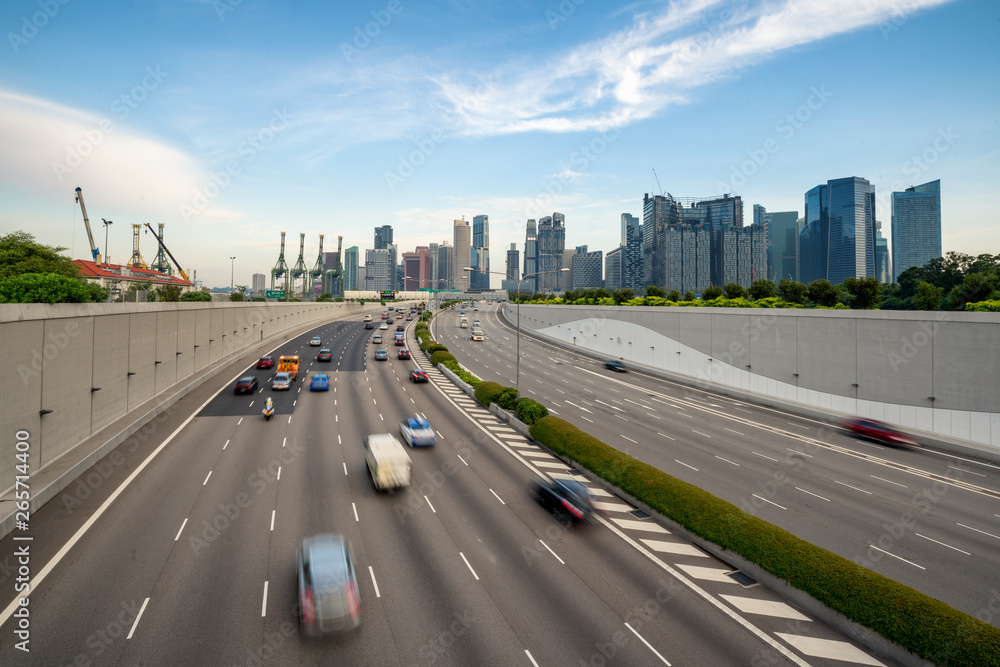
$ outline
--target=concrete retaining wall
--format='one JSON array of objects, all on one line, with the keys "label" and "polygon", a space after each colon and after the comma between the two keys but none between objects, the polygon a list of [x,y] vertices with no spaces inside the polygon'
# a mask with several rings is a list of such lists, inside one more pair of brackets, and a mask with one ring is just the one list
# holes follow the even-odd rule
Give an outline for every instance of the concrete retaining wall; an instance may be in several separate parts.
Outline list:
[{"label": "concrete retaining wall", "polygon": [[379,302],[362,305],[351,303],[253,303],[133,303],[111,304],[0,304],[0,357],[8,362],[7,381],[0,383],[0,485],[3,497],[15,481],[15,433],[27,432],[31,444],[29,465],[32,476],[107,426],[179,384],[185,384],[215,362],[238,355],[268,337],[311,323],[381,311]]},{"label": "concrete retaining wall", "polygon": [[[546,305],[520,305],[520,328],[583,351],[757,396],[834,413],[874,418],[907,428],[1000,451],[1000,313],[730,309]],[[517,304],[503,304],[504,316],[512,323],[517,323]]]}]

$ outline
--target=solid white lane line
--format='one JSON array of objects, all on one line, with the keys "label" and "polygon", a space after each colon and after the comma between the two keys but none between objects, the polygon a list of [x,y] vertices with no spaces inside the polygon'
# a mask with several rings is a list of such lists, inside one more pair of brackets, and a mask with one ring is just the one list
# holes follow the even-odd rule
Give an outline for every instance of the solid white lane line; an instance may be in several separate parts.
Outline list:
[{"label": "solid white lane line", "polygon": [[541,540],[539,540],[543,547],[544,547],[558,560],[560,564],[565,564],[565,562],[546,544]]},{"label": "solid white lane line", "polygon": [[670,667],[671,663],[664,658],[653,646],[633,628],[629,623],[625,623],[625,626],[635,634],[662,662]]},{"label": "solid white lane line", "polygon": [[868,495],[872,495],[872,493],[863,489],[856,487],[837,480],[834,480],[835,483],[839,484],[860,492],[864,493]]},{"label": "solid white lane line", "polygon": [[175,537],[175,541],[179,541],[178,540],[189,518],[185,518],[182,524]]},{"label": "solid white lane line", "polygon": [[478,582],[479,579],[478,576],[467,559],[464,555],[464,553],[460,552],[460,555],[470,571]]},{"label": "solid white lane line", "polygon": [[754,497],[776,506],[783,510],[787,510],[787,508],[774,502],[767,499],[757,494],[752,494],[752,497]]},{"label": "solid white lane line", "polygon": [[359,522],[359,519],[356,507],[356,503],[352,502],[352,507],[354,514],[356,522]]},{"label": "solid white lane line", "polygon": [[751,453],[758,456],[769,460],[773,462],[778,462],[778,460],[769,456],[764,455],[754,451],[751,452]]},{"label": "solid white lane line", "polygon": [[264,617],[266,616],[266,610],[268,587],[268,581],[265,581],[264,584],[262,604],[262,609],[261,616]]},{"label": "solid white lane line", "polygon": [[370,574],[377,598],[380,598],[380,592],[373,570],[372,566],[368,567]]},{"label": "solid white lane line", "polygon": [[961,523],[957,523],[957,525],[983,534],[992,537],[996,539],[1000,539],[1000,536],[995,535],[966,525]]},{"label": "solid white lane line", "polygon": [[918,533],[914,533],[915,535],[924,539],[960,552],[966,555],[971,555],[971,553],[957,548],[948,544],[935,540],[924,535]]},{"label": "solid white lane line", "polygon": [[275,516],[276,510],[272,510],[272,515],[270,525],[270,531],[274,531],[274,526]]},{"label": "solid white lane line", "polygon": [[490,492],[503,504],[505,505],[505,503],[499,496],[492,488],[489,488]]},{"label": "solid white lane line", "polygon": [[212,472],[212,471],[210,470],[203,483],[203,485],[204,487],[211,476]]},{"label": "solid white lane line", "polygon": [[908,488],[906,485],[902,484],[889,480],[874,475],[870,475],[872,478],[898,486],[902,487],[903,488]]},{"label": "solid white lane line", "polygon": [[436,513],[436,510],[427,496],[425,495],[424,497],[427,502],[428,506],[429,506],[433,513]]},{"label": "solid white lane line", "polygon": [[825,501],[830,502],[832,502],[828,499],[819,495],[806,490],[799,487],[794,487],[795,489],[807,494],[811,495]]},{"label": "solid white lane line", "polygon": [[675,463],[676,462],[693,470],[698,471],[698,469],[694,467],[679,460],[675,459]]},{"label": "solid white lane line", "polygon": [[348,474],[348,471],[346,466],[346,462],[342,462],[343,467],[345,476],[349,475]]},{"label": "solid white lane line", "polygon": [[926,568],[908,560],[884,550],[873,545],[868,545],[872,548],[885,554],[904,562],[909,564],[922,570],[926,570]]},{"label": "solid white lane line", "polygon": [[740,464],[720,456],[716,455],[714,457],[723,461],[731,464],[735,466],[740,467]]},{"label": "solid white lane line", "polygon": [[128,634],[126,640],[131,639],[137,627],[147,605],[150,599],[148,596],[144,601]]}]

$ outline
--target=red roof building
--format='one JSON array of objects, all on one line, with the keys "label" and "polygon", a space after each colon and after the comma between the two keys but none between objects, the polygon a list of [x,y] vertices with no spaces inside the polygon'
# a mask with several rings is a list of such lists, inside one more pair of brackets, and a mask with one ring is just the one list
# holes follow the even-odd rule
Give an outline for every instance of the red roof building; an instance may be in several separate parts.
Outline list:
[{"label": "red roof building", "polygon": [[178,276],[174,276],[149,269],[136,268],[125,265],[97,263],[91,260],[76,259],[72,262],[78,267],[80,277],[99,284],[104,287],[111,289],[117,287],[123,290],[127,290],[135,283],[151,282],[155,285],[172,285],[181,287],[182,292],[192,291],[194,284]]}]

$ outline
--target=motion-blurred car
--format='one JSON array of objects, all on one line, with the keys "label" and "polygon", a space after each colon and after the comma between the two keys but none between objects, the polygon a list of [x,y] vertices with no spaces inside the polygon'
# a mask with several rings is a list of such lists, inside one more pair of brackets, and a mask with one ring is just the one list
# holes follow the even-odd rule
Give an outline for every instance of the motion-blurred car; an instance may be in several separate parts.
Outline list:
[{"label": "motion-blurred car", "polygon": [[404,441],[412,447],[423,446],[433,446],[436,441],[435,434],[433,429],[425,418],[419,415],[414,416],[400,423],[400,432]]},{"label": "motion-blurred car", "polygon": [[310,385],[310,391],[329,391],[329,379],[327,375],[322,373],[312,374]]},{"label": "motion-blurred car", "polygon": [[234,394],[254,393],[258,387],[258,381],[256,377],[252,376],[248,376],[239,379],[234,388]]},{"label": "motion-blurred car", "polygon": [[386,350],[380,348],[375,351],[374,360],[381,361],[388,360],[388,355]]},{"label": "motion-blurred car", "polygon": [[411,315],[407,315],[405,318],[406,321],[411,321],[413,320],[413,316]]},{"label": "motion-blurred car", "polygon": [[304,634],[315,635],[352,629],[358,627],[361,621],[360,597],[349,543],[341,535],[321,534],[304,539],[299,551],[298,561],[299,627]]},{"label": "motion-blurred car", "polygon": [[332,352],[328,349],[324,348],[319,351],[317,357],[317,361],[324,362],[330,362],[332,359]]},{"label": "motion-blurred car", "polygon": [[272,381],[271,390],[289,390],[292,382],[291,375],[286,372],[276,373]]},{"label": "motion-blurred car", "polygon": [[259,359],[256,365],[256,368],[261,369],[267,369],[271,368],[276,364],[273,358],[269,356],[264,356]]},{"label": "motion-blurred car", "polygon": [[364,326],[365,329],[374,329],[374,323],[372,322],[366,322]]},{"label": "motion-blurred car", "polygon": [[873,419],[859,418],[850,418],[843,421],[843,427],[852,433],[857,437],[892,446],[916,447],[920,444],[910,436],[901,432],[886,424]]},{"label": "motion-blurred car", "polygon": [[407,348],[403,348],[398,350],[397,359],[403,359],[407,360],[411,358],[411,354]]},{"label": "motion-blurred car", "polygon": [[392,317],[388,317],[386,321],[386,324],[389,325],[393,324],[393,320],[394,321]]},{"label": "motion-blurred car", "polygon": [[310,342],[310,346],[320,346],[322,345],[322,341],[321,337],[317,336],[315,336],[311,338]]},{"label": "motion-blurred car", "polygon": [[412,382],[417,383],[425,383],[429,381],[428,374],[424,371],[419,369],[415,369],[410,371],[410,378]]},{"label": "motion-blurred car", "polygon": [[613,359],[609,359],[604,362],[606,368],[613,371],[618,372],[626,372],[627,370],[623,362],[619,360]]},{"label": "motion-blurred car", "polygon": [[386,322],[382,322],[379,327],[380,330],[386,330],[388,329],[388,325]]},{"label": "motion-blurred car", "polygon": [[596,522],[597,509],[594,504],[595,498],[583,484],[578,481],[570,479],[549,479],[535,478],[533,482],[533,490],[538,501],[552,512],[567,516],[574,521]]},{"label": "motion-blurred car", "polygon": [[396,328],[396,332],[405,332],[405,326],[401,324],[398,324]]}]

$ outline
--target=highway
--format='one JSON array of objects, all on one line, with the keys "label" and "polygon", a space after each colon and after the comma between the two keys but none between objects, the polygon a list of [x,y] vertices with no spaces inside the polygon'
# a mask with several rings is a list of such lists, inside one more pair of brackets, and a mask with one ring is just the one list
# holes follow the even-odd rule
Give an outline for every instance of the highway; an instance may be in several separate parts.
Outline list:
[{"label": "highway", "polygon": [[[861,440],[830,424],[742,401],[641,372],[618,373],[605,369],[602,361],[537,339],[521,330],[520,392],[543,403],[555,414],[609,444],[819,545],[996,625],[1000,625],[1000,587],[996,586],[1000,557],[1000,466],[925,448],[897,449]],[[514,387],[516,328],[501,318],[496,304],[465,314],[482,319],[486,341],[471,342],[467,329],[458,328],[459,310],[443,312],[437,336],[467,368],[482,378]]]},{"label": "highway", "polygon": [[[389,343],[390,361],[375,362],[371,334],[360,322],[339,321],[299,335],[271,353],[302,355],[301,378],[288,393],[269,390],[270,370],[254,371],[251,358],[238,360],[127,441],[31,517],[30,653],[14,649],[14,595],[8,557],[17,547],[10,536],[0,542],[4,576],[0,663],[7,665],[311,665],[315,664],[456,665],[788,665],[888,664],[759,585],[736,583],[728,567],[604,493],[599,503],[606,513],[598,525],[566,527],[535,502],[528,489],[534,475],[570,476],[566,467],[501,423],[450,384],[416,352],[412,361],[398,360]],[[301,638],[297,630],[295,555],[303,537],[322,532],[342,533],[351,541],[359,583],[363,622],[356,631],[324,638]],[[409,491],[375,493],[364,462],[362,441],[369,433],[398,432],[398,422],[413,413],[425,414],[439,435],[436,447],[412,450],[414,480]],[[256,373],[262,388],[253,396],[233,395],[235,379]],[[331,363],[319,363],[307,341],[317,334],[334,353]],[[308,392],[309,374],[329,372],[330,392]],[[431,372],[430,384],[410,384],[407,373],[417,365]],[[276,416],[265,422],[260,411],[267,395],[275,398]]]}]

